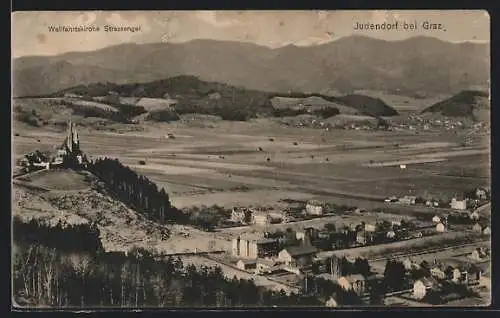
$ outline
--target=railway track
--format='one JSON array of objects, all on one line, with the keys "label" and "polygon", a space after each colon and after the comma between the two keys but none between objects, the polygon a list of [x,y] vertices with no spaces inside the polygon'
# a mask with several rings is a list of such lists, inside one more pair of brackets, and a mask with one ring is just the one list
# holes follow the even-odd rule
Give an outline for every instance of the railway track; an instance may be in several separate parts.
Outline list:
[{"label": "railway track", "polygon": [[405,252],[392,254],[391,255],[390,257],[385,257],[368,259],[368,261],[373,262],[382,261],[400,257],[406,257],[417,256],[434,253],[438,252],[442,252],[448,250],[466,247],[472,246],[476,246],[479,244],[485,243],[489,243],[491,241],[487,240],[482,240],[484,241],[481,241],[470,243],[455,245],[442,248],[436,248],[418,252],[412,253],[403,253]]}]

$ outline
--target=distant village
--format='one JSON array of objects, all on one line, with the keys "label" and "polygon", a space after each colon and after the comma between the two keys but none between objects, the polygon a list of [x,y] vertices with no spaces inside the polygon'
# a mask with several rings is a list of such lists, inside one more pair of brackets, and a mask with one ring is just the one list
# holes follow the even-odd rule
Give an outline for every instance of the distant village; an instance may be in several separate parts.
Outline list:
[{"label": "distant village", "polygon": [[[445,203],[434,200],[427,200],[414,196],[392,197],[385,200],[388,205],[419,205],[436,208],[436,214],[425,219],[376,220],[369,218],[365,221],[338,226],[332,223],[324,223],[320,226],[304,226],[300,229],[290,227],[285,230],[268,231],[268,226],[273,224],[288,223],[334,215],[357,215],[361,220],[368,211],[352,207],[341,212],[338,208],[317,200],[309,200],[303,208],[289,208],[279,212],[264,208],[236,207],[232,209],[229,222],[234,226],[255,225],[260,229],[232,239],[232,248],[228,257],[221,257],[219,261],[244,271],[260,275],[296,286],[298,277],[319,277],[335,283],[347,291],[354,291],[363,299],[370,298],[371,285],[385,279],[366,269],[370,265],[367,259],[335,255],[335,251],[440,235],[453,228],[470,232],[480,236],[489,237],[491,233],[489,217],[484,217],[481,210],[490,209],[490,190],[480,187],[470,192],[469,197],[460,200],[455,198]],[[479,246],[464,257],[462,262],[452,259],[437,260],[432,263],[417,262],[410,257],[400,256],[398,261],[390,261],[402,267],[401,285],[393,288],[392,292],[405,291],[414,302],[436,296],[433,302],[439,302],[462,298],[450,284],[462,286],[464,292],[476,287],[491,284],[487,268],[474,265],[486,262],[491,258],[491,249]],[[336,305],[335,299],[330,299],[328,305]],[[282,278],[292,274],[288,281]]]},{"label": "distant village", "polygon": [[[468,230],[483,236],[489,236],[491,232],[488,220],[483,222],[476,210],[455,215],[436,215],[427,222],[416,223],[411,221],[379,221],[372,223],[364,222],[336,228],[334,224],[325,224],[323,228],[313,227],[305,227],[301,230],[293,230],[289,228],[285,231],[255,233],[251,235],[239,236],[232,240],[231,258],[226,260],[241,270],[270,277],[283,277],[285,272],[302,277],[319,277],[333,282],[346,291],[354,291],[359,297],[367,299],[371,297],[368,286],[381,281],[382,277],[366,269],[369,265],[368,260],[361,258],[353,258],[348,255],[340,257],[325,251],[331,251],[392,242],[435,235],[446,232],[451,223],[466,223]],[[489,286],[491,282],[489,276],[483,276],[487,270],[471,263],[488,261],[492,255],[489,248],[477,247],[473,252],[465,256],[462,262],[453,259],[436,261],[432,263],[414,261],[411,257],[401,257],[399,263],[403,268],[400,286],[393,291],[406,290],[416,302],[433,295],[438,298],[437,302],[464,297],[456,294],[455,288],[449,288],[451,284],[466,286]],[[233,208],[231,220],[244,224],[249,223],[263,225],[281,221],[279,216],[252,210],[247,208]],[[306,205],[305,214],[315,216],[324,215],[324,206],[321,202],[311,201]],[[401,204],[415,204],[411,198],[403,198]],[[477,189],[478,199],[484,199],[484,189]],[[331,298],[327,304],[335,306],[336,300]],[[463,210],[463,202],[456,206]],[[358,209],[357,213],[364,213]]]},{"label": "distant village", "polygon": [[[305,127],[328,130],[332,129],[355,130],[375,130],[398,131],[427,131],[435,129],[444,129],[448,131],[453,131],[459,129],[470,129],[469,136],[486,132],[489,128],[488,124],[484,122],[478,122],[471,124],[453,117],[436,119],[437,118],[426,118],[425,116],[417,115],[411,115],[403,121],[398,122],[382,121],[378,121],[370,123],[366,121],[361,121],[358,123],[350,123],[346,124],[340,123],[336,125],[324,120],[314,119],[301,119],[297,122],[293,124],[296,128]],[[291,124],[285,122],[286,126]]]}]

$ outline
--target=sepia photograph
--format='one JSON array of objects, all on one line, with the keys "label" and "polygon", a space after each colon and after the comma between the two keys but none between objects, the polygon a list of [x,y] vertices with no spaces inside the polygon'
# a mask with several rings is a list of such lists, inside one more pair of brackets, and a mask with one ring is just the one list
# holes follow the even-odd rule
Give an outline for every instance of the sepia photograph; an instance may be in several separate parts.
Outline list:
[{"label": "sepia photograph", "polygon": [[11,295],[12,310],[51,310],[224,309],[307,307],[330,309],[385,307],[483,307],[491,305],[490,16],[485,10],[399,10],[274,11],[19,11],[11,13],[12,125]]}]

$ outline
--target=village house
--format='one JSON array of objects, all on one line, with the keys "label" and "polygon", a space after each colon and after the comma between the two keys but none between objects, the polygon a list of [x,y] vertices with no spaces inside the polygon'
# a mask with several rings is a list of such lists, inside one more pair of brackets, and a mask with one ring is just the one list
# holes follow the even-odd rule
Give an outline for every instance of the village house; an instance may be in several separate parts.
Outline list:
[{"label": "village house", "polygon": [[479,221],[477,224],[476,222],[472,228],[472,232],[473,231],[477,233],[480,233],[484,235],[491,235],[491,231],[490,226],[484,223],[482,225]]},{"label": "village house", "polygon": [[362,214],[367,212],[367,210],[360,208],[356,208],[354,211],[354,213],[358,214]]},{"label": "village house", "polygon": [[481,275],[481,276],[479,280],[479,285],[482,286],[486,287],[489,290],[491,290],[491,278],[489,274],[488,273]]},{"label": "village house", "polygon": [[412,235],[413,238],[419,238],[423,237],[423,233],[420,231],[417,232]]},{"label": "village house", "polygon": [[430,207],[434,207],[438,206],[438,202],[431,200],[426,200],[425,203],[425,205]]},{"label": "village house", "polygon": [[306,207],[306,213],[309,215],[323,215],[324,211],[324,204],[325,203],[314,200],[311,200],[307,202]]},{"label": "village house", "polygon": [[444,267],[443,264],[439,263],[435,264],[430,268],[430,270],[431,276],[437,279],[444,280],[446,277],[446,275],[444,271]]},{"label": "village house", "polygon": [[305,231],[298,231],[294,234],[296,234],[296,239],[303,245],[310,245],[311,241],[311,238],[309,234]]},{"label": "village house", "polygon": [[373,232],[371,233],[375,232],[376,228],[377,227],[373,224],[365,224],[365,226],[364,230],[367,232]]},{"label": "village house", "polygon": [[488,226],[486,226],[482,228],[482,234],[485,235],[491,235],[491,228]]},{"label": "village house", "polygon": [[391,221],[391,226],[394,227],[400,227],[402,223],[400,222],[402,221]]},{"label": "village house", "polygon": [[477,282],[481,279],[482,271],[479,267],[471,266],[468,263],[459,261],[454,259],[449,260],[445,261],[446,267],[445,273],[447,274],[447,278],[455,283],[466,284]]},{"label": "village house", "polygon": [[237,268],[243,270],[247,271],[250,270],[255,270],[256,268],[257,260],[255,259],[240,259],[236,264]]},{"label": "village house", "polygon": [[252,216],[252,223],[254,224],[263,226],[266,225],[273,223],[278,223],[282,220],[278,220],[278,218],[268,213],[253,213]]},{"label": "village house", "polygon": [[256,262],[256,273],[259,274],[271,274],[274,272],[281,270],[282,268],[279,263],[271,259],[262,259],[258,258]]},{"label": "village house", "polygon": [[405,195],[405,196],[398,199],[399,203],[404,204],[410,205],[414,205],[416,202],[416,196],[411,196]]},{"label": "village house", "polygon": [[359,231],[361,232],[357,232],[356,238],[356,242],[361,245],[365,245],[368,244],[368,237],[366,232],[364,231]]},{"label": "village house", "polygon": [[325,303],[325,307],[337,307],[338,305],[337,301],[336,301],[334,296],[330,296],[328,300]]},{"label": "village house", "polygon": [[415,269],[419,269],[420,267],[420,265],[413,260],[409,258],[405,258],[402,262],[404,266],[406,271],[414,270]]},{"label": "village house", "polygon": [[312,227],[307,227],[300,231],[296,231],[296,239],[300,241],[302,245],[310,245],[312,241],[316,240],[318,239],[319,231],[316,229]]},{"label": "village house", "polygon": [[330,233],[326,231],[322,231],[318,232],[318,239],[324,240],[329,238],[330,237]]},{"label": "village house", "polygon": [[356,294],[361,296],[365,291],[365,278],[363,275],[359,274],[353,274],[355,275],[351,275],[343,276],[338,279],[338,283],[341,288],[347,291],[352,290],[356,293]]},{"label": "village house", "polygon": [[485,188],[481,187],[478,187],[475,192],[475,194],[476,198],[482,200],[486,200],[488,199],[488,195],[489,191]]},{"label": "village house", "polygon": [[301,268],[306,267],[312,264],[315,256],[318,251],[315,247],[311,246],[291,246],[293,247],[288,247],[279,252],[278,256],[278,260],[290,266],[295,267]]},{"label": "village house", "polygon": [[342,226],[339,231],[339,233],[346,235],[350,233],[351,230],[350,230],[349,226]]},{"label": "village house", "polygon": [[482,227],[479,223],[475,223],[472,227],[472,231],[479,233],[482,233]]},{"label": "village house", "polygon": [[444,224],[440,222],[436,225],[436,232],[441,233],[446,231],[446,228]]},{"label": "village house", "polygon": [[233,245],[232,252],[233,256],[252,259],[263,257],[276,255],[278,246],[278,240],[276,239],[265,238],[243,239],[239,237],[233,240]]},{"label": "village house", "polygon": [[490,258],[490,251],[481,247],[477,247],[468,257],[475,261],[482,261]]},{"label": "village house", "polygon": [[252,221],[252,210],[247,208],[241,207],[233,207],[231,215],[231,221],[238,223],[247,224]]},{"label": "village house", "polygon": [[452,209],[461,210],[466,210],[467,208],[467,201],[466,199],[462,200],[457,200],[456,198],[452,198],[450,205],[450,206]]},{"label": "village house", "polygon": [[417,299],[423,299],[430,290],[435,291],[439,290],[440,286],[440,285],[436,279],[432,277],[424,277],[414,282],[413,287],[413,296]]},{"label": "village house", "polygon": [[478,212],[476,211],[474,211],[470,213],[469,216],[469,217],[471,220],[475,220],[475,221],[479,220],[480,216]]}]

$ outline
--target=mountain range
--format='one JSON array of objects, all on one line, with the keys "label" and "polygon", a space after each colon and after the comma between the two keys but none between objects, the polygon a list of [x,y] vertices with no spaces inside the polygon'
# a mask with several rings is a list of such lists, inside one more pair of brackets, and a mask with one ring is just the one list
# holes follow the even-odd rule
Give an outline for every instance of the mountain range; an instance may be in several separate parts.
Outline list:
[{"label": "mountain range", "polygon": [[207,40],[197,40],[181,43],[123,44],[89,52],[71,52],[53,56],[26,56],[13,59],[13,93],[14,97],[44,95],[83,84],[112,82],[118,84],[146,82],[183,75],[196,76],[202,80],[223,83],[266,92],[298,92],[327,94],[331,92],[351,93],[360,89],[379,90],[412,96],[424,94],[451,94],[477,86],[488,87],[490,75],[490,57],[489,44],[468,43],[452,43],[429,37],[415,37],[398,41],[386,41],[363,36],[349,36],[326,44],[304,47],[290,45],[275,49],[248,43]]}]

